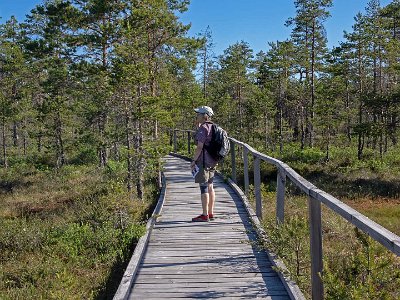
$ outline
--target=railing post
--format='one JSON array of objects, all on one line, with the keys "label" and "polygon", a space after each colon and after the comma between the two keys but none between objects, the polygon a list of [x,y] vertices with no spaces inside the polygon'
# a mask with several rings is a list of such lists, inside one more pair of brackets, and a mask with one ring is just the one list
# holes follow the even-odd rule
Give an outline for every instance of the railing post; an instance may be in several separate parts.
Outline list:
[{"label": "railing post", "polygon": [[191,134],[188,130],[187,135],[187,140],[188,142],[187,141],[188,149],[188,154],[191,154]]},{"label": "railing post", "polygon": [[176,129],[174,129],[173,134],[174,151],[174,153],[177,153],[177,136],[176,131],[177,133]]},{"label": "railing post", "polygon": [[308,200],[309,204],[309,211],[310,233],[310,243],[311,265],[311,273],[312,295],[312,300],[321,300],[324,298],[323,285],[322,278],[321,278],[323,269],[322,254],[322,235],[321,212],[321,203],[317,200],[309,196]]},{"label": "railing post", "polygon": [[278,169],[277,180],[277,185],[276,206],[276,215],[277,223],[281,223],[281,225],[284,221],[284,210],[285,200],[284,202],[285,194],[286,174],[284,170],[283,169],[279,167]]},{"label": "railing post", "polygon": [[236,173],[236,161],[235,156],[236,158],[235,151],[235,143],[232,141],[230,141],[231,155],[232,173],[232,181],[236,183],[237,182]]},{"label": "railing post", "polygon": [[248,161],[248,149],[245,147],[243,147],[243,153],[244,171],[244,180],[245,194],[248,198],[249,194],[249,178]]},{"label": "railing post", "polygon": [[262,218],[262,208],[261,189],[261,183],[260,164],[260,158],[256,157],[255,156],[254,163],[254,187],[255,191],[256,209],[256,214],[260,221]]}]

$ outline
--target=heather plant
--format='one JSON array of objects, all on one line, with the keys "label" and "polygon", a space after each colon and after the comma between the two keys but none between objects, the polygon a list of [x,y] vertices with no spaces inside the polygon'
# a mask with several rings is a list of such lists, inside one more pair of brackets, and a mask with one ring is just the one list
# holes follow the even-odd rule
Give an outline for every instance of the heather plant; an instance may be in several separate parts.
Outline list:
[{"label": "heather plant", "polygon": [[9,168],[6,176],[1,176],[0,197],[3,204],[0,209],[0,299],[67,299],[78,298],[82,299],[107,298],[115,292],[125,266],[131,255],[137,241],[145,231],[145,221],[149,215],[158,190],[149,185],[147,189],[151,198],[145,201],[133,201],[119,183],[124,181],[124,174],[116,167],[102,171],[94,165],[66,165],[61,169],[42,171],[30,163],[26,163],[24,168],[14,167]]}]

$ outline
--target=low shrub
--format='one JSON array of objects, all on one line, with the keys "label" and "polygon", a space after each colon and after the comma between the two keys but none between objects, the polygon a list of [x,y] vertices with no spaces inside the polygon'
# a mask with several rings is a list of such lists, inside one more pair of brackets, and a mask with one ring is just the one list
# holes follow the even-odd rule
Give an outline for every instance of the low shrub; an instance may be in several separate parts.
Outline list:
[{"label": "low shrub", "polygon": [[[107,298],[115,292],[125,267],[138,240],[145,231],[145,220],[154,205],[154,197],[153,187],[149,188],[147,201],[133,201],[124,189],[117,188],[123,172],[123,164],[113,163],[104,171],[93,165],[67,165],[60,169],[41,171],[28,162],[24,168],[9,168],[6,180],[12,181],[13,187],[10,191],[3,189],[0,198],[3,204],[0,208],[0,299],[100,299]],[[23,166],[22,162],[17,165]]]}]

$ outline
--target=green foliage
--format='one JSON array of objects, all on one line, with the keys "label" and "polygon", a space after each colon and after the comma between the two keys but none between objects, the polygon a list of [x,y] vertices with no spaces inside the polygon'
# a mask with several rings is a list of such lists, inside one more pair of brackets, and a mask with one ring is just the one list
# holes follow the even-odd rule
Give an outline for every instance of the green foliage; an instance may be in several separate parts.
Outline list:
[{"label": "green foliage", "polygon": [[[113,168],[109,175],[93,166],[66,166],[56,171],[48,170],[44,172],[35,168],[32,164],[19,162],[9,169],[8,175],[0,185],[0,198],[4,204],[0,209],[0,299],[69,298],[93,299],[115,291],[115,286],[107,286],[106,282],[111,280],[118,282],[127,260],[129,259],[136,242],[145,231],[145,220],[153,203],[150,198],[147,202],[133,202],[123,189],[116,189],[118,182],[118,167]],[[14,197],[3,183],[8,182],[14,192]],[[120,271],[115,274],[114,268]]]},{"label": "green foliage", "polygon": [[310,264],[309,245],[308,234],[309,228],[308,221],[303,216],[295,215],[289,218],[282,224],[268,223],[264,224],[268,230],[270,242],[268,243],[271,245],[278,256],[285,260],[289,274],[295,281],[302,285],[307,284],[308,278],[304,275],[309,273],[308,269]]},{"label": "green foliage", "polygon": [[105,170],[105,174],[111,179],[113,178],[118,180],[119,179],[124,178],[124,175],[126,171],[126,163],[125,161],[121,161],[109,160],[106,166]]},{"label": "green foliage", "polygon": [[[156,181],[162,156],[172,149],[166,133],[169,127],[190,128],[194,106],[211,105],[216,113],[216,121],[228,130],[229,134],[261,149],[266,149],[324,190],[348,199],[389,197],[397,199],[399,194],[400,155],[398,150],[399,78],[399,46],[397,30],[399,3],[395,1],[383,9],[379,9],[379,1],[370,1],[364,14],[357,14],[352,32],[345,34],[345,42],[328,53],[323,23],[328,17],[332,1],[295,1],[296,15],[287,22],[293,29],[290,39],[269,44],[269,49],[253,57],[253,51],[245,41],[229,46],[216,61],[203,48],[211,44],[186,36],[190,26],[180,23],[175,13],[187,10],[188,0],[101,1],[93,0],[46,1],[36,7],[21,25],[13,17],[0,27],[1,78],[0,109],[1,142],[0,197],[4,198],[0,216],[4,230],[0,229],[2,259],[6,266],[0,269],[0,298],[64,298],[66,293],[76,298],[94,298],[104,291],[104,283],[112,265],[120,263],[128,252],[129,244],[137,238],[143,225],[137,223],[148,214],[149,201],[157,192]],[[331,297],[360,297],[364,293],[376,297],[386,297],[375,284],[365,281],[365,256],[372,263],[370,251],[356,249],[343,268],[344,283],[327,271]],[[280,254],[299,268],[293,271],[301,282],[305,282],[302,265],[308,258],[302,240],[295,237],[296,230],[302,235],[306,229],[306,219],[297,211],[281,229],[271,227]],[[270,181],[261,187],[265,197],[271,198],[277,171],[262,164],[262,176]],[[197,84],[194,72],[199,48],[205,63],[204,85]],[[395,228],[392,215],[380,208],[380,218]],[[185,135],[178,143],[179,152],[186,154],[187,140]],[[243,174],[238,152],[237,178]],[[364,279],[351,282],[350,274],[357,274]],[[343,292],[348,282],[356,287]],[[365,249],[369,242],[358,236]],[[229,170],[229,159],[222,168]],[[368,283],[365,290],[359,282]],[[142,202],[130,200],[143,197]]]},{"label": "green foliage", "polygon": [[92,164],[96,163],[98,159],[97,155],[96,150],[91,147],[82,145],[78,150],[76,155],[69,160],[69,163],[74,164],[78,164],[82,165],[87,164]]},{"label": "green foliage", "polygon": [[290,147],[287,148],[283,154],[282,159],[282,160],[290,162],[297,162],[311,164],[315,164],[323,161],[325,157],[325,153],[320,150],[316,148],[307,148],[302,150],[295,146],[296,148],[294,149]]},{"label": "green foliage", "polygon": [[[323,209],[323,255],[324,263],[323,280],[326,299],[397,299],[399,295],[398,286],[400,282],[400,263],[397,257],[389,252],[382,246],[335,214]],[[264,208],[263,215],[263,225],[268,235],[267,248],[277,254],[283,261],[287,268],[287,273],[299,286],[307,298],[309,298],[311,289],[310,282],[310,257],[309,224],[307,218],[307,210],[305,197],[288,196],[286,200],[285,219],[284,224],[276,224],[274,207],[268,206],[268,209]],[[275,195],[263,196],[268,202],[273,200]]]},{"label": "green foliage", "polygon": [[327,299],[395,299],[400,295],[396,287],[400,282],[400,272],[398,268],[398,263],[393,256],[389,255],[368,236],[355,228],[355,236],[360,245],[352,254],[343,256],[334,255],[326,259],[324,270],[324,277]]}]

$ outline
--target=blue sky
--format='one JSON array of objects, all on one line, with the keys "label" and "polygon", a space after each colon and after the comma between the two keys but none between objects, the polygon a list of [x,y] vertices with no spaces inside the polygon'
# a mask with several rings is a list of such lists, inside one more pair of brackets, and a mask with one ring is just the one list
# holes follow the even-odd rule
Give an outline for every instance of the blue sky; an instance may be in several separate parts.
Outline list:
[{"label": "blue sky", "polygon": [[[290,35],[291,29],[284,26],[285,21],[289,18],[295,16],[294,0],[191,0],[189,10],[179,17],[185,24],[191,23],[192,27],[188,34],[193,36],[210,26],[212,32],[214,44],[214,51],[216,55],[222,54],[224,49],[237,42],[247,41],[256,54],[261,50],[267,51],[267,42],[287,39]],[[337,45],[339,41],[343,40],[343,30],[351,31],[351,27],[354,22],[354,16],[359,12],[364,12],[369,0],[333,0],[333,6],[330,10],[331,16],[325,23],[328,39],[328,43],[330,47]],[[0,23],[10,18],[11,15],[15,15],[19,21],[23,21],[32,8],[43,1],[39,0],[0,0]],[[392,0],[381,0],[381,6],[389,4]]]}]

